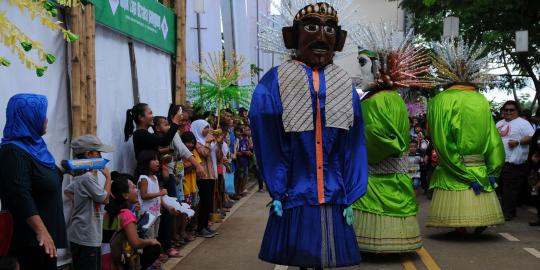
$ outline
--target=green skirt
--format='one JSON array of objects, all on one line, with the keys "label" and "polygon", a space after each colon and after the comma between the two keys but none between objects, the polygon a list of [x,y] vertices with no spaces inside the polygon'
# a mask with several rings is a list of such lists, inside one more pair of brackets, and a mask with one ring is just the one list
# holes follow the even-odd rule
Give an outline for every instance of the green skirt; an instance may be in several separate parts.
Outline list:
[{"label": "green skirt", "polygon": [[355,217],[354,226],[355,231],[359,248],[362,252],[381,253],[393,253],[412,252],[422,247],[422,240],[420,236],[420,232],[418,223],[416,216],[402,217],[387,216],[375,214],[354,209],[354,213]]},{"label": "green skirt", "polygon": [[479,195],[475,195],[474,191],[470,189],[458,191],[450,191],[435,188],[433,193],[432,202],[428,216],[427,227],[475,227],[495,225],[504,223],[504,218],[499,201],[495,192],[483,192]]}]

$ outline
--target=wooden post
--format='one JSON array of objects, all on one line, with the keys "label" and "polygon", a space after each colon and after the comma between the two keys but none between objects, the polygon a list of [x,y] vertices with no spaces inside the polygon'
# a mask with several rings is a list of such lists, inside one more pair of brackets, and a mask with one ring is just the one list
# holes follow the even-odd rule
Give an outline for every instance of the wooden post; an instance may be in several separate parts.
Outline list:
[{"label": "wooden post", "polygon": [[175,7],[174,7],[177,18],[176,24],[177,28],[176,46],[175,73],[175,93],[174,100],[176,104],[185,104],[186,100],[186,45],[185,41],[186,31],[186,0],[175,0]]},{"label": "wooden post", "polygon": [[133,41],[129,38],[128,44],[130,60],[131,78],[132,82],[133,96],[134,104],[136,104],[140,103],[140,95],[138,81],[137,69],[136,62],[136,58],[134,50],[134,46]]},{"label": "wooden post", "polygon": [[76,34],[78,34],[80,38],[77,42],[81,42],[81,45],[79,46],[81,58],[80,59],[80,85],[81,93],[80,97],[81,99],[80,103],[81,107],[81,112],[79,116],[79,121],[81,121],[81,134],[83,135],[87,133],[87,103],[88,99],[87,78],[87,70],[88,42],[87,44],[88,39],[86,35],[86,14],[88,13],[86,9],[82,10],[80,19],[76,22],[79,26],[80,32]]},{"label": "wooden post", "polygon": [[74,7],[69,10],[72,32],[79,36],[79,40],[71,44],[71,96],[72,118],[72,134],[73,138],[86,134],[96,134],[97,129],[96,116],[96,85],[95,62],[95,20],[94,7],[88,4],[83,10],[82,6]]},{"label": "wooden post", "polygon": [[[81,73],[81,49],[80,51],[81,44],[79,39],[77,42],[71,43],[71,89],[72,93],[71,97],[72,117],[72,135],[74,138],[82,135],[82,130],[80,118],[81,112],[81,89],[80,85]],[[80,24],[77,22],[82,19],[81,6],[77,7],[70,8],[71,31],[77,34],[81,34]]]},{"label": "wooden post", "polygon": [[87,61],[86,83],[87,91],[87,120],[86,133],[96,135],[97,131],[97,126],[96,95],[96,81],[95,58],[95,20],[94,5],[87,5],[85,13],[86,35]]}]

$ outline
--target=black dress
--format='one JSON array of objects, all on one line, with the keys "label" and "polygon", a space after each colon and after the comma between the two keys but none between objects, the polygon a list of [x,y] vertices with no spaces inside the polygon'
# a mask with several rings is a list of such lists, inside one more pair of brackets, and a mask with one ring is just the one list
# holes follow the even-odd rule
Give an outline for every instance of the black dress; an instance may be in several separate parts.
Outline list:
[{"label": "black dress", "polygon": [[145,129],[139,129],[133,132],[133,143],[134,147],[135,157],[138,160],[139,153],[144,150],[153,150],[158,151],[159,146],[165,147],[169,146],[178,130],[179,126],[173,123],[171,123],[170,129],[164,137],[160,137],[152,133]]},{"label": "black dress", "polygon": [[39,215],[52,238],[57,249],[66,247],[66,232],[62,199],[62,173],[57,169],[51,169],[39,163],[30,155],[16,145],[9,144],[0,147],[0,197],[2,204],[2,210],[7,210],[11,212],[14,218],[14,233],[10,249],[11,254],[18,257],[24,253],[28,256],[34,250],[40,250],[35,233],[25,220],[33,215]]}]

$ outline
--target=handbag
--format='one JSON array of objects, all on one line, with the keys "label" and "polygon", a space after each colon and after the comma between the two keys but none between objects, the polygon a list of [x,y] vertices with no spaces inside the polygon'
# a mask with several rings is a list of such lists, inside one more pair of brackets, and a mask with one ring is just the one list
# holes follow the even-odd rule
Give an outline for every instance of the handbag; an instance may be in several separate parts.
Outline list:
[{"label": "handbag", "polygon": [[6,211],[0,211],[0,257],[7,256],[10,246],[13,235],[13,230],[14,226],[13,222],[13,218],[10,212]]},{"label": "handbag", "polygon": [[123,229],[114,233],[110,240],[111,255],[113,263],[116,265],[121,265],[125,267],[129,270],[141,270],[140,258],[141,250],[133,248],[129,243],[126,235]]},{"label": "handbag", "polygon": [[511,150],[509,154],[508,160],[510,163],[519,164],[523,163],[524,160],[526,160],[526,158],[523,158],[523,152],[522,147],[518,145],[512,149]]},{"label": "handbag", "polygon": [[214,181],[214,190],[212,206],[212,213],[210,213],[209,220],[212,222],[217,223],[221,223],[223,220],[220,214],[216,212],[217,208],[216,203],[220,199],[217,182],[219,181],[216,181],[218,180]]},{"label": "handbag", "polygon": [[234,173],[225,173],[225,186],[226,192],[230,194],[234,194],[235,192],[234,177]]}]

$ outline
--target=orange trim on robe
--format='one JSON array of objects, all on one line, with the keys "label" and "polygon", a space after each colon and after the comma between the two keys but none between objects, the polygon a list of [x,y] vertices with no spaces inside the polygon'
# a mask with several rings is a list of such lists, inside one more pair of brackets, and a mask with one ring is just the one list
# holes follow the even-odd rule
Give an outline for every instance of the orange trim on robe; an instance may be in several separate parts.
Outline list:
[{"label": "orange trim on robe", "polygon": [[468,91],[472,91],[476,90],[476,88],[472,86],[458,85],[454,85],[450,87],[447,89],[461,90]]},{"label": "orange trim on robe", "polygon": [[322,126],[320,104],[318,95],[320,86],[319,83],[319,74],[318,70],[313,70],[313,84],[316,96],[316,105],[317,109],[316,116],[315,132],[316,138],[316,160],[317,190],[318,200],[321,205],[325,202],[324,187],[324,174],[323,159],[322,136]]}]

